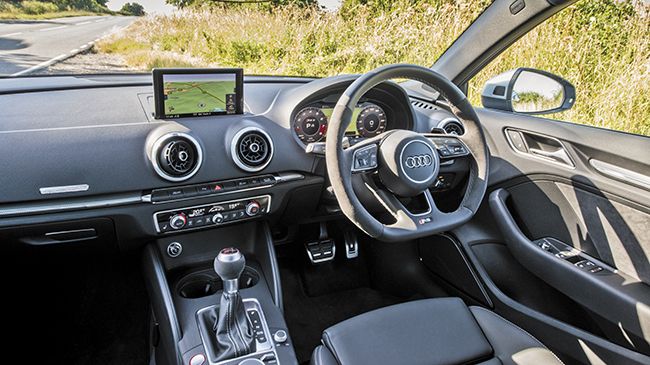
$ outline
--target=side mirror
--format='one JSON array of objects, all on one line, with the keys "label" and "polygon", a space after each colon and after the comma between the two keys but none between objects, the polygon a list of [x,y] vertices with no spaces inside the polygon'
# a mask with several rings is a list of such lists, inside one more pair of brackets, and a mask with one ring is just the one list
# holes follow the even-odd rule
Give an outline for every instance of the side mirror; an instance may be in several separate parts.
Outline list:
[{"label": "side mirror", "polygon": [[489,80],[485,85],[481,94],[482,103],[485,108],[489,108],[525,114],[551,114],[571,109],[575,102],[575,87],[568,81],[556,75],[544,71],[528,68],[517,68],[501,74]]}]

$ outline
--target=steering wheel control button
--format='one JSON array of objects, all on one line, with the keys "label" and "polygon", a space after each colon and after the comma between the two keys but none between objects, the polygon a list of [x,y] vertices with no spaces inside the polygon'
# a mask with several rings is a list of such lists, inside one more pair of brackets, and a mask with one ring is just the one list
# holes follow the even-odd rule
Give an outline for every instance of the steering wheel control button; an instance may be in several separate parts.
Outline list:
[{"label": "steering wheel control button", "polygon": [[154,214],[154,219],[156,223],[155,227],[158,233],[168,233],[200,228],[206,228],[234,222],[244,221],[266,215],[270,212],[271,200],[269,195],[264,195],[251,198],[221,202],[217,203],[159,212]]},{"label": "steering wheel control button", "polygon": [[358,150],[354,153],[354,158],[353,171],[363,171],[375,169],[378,166],[377,161],[377,145],[370,145],[372,146],[365,147]]},{"label": "steering wheel control button", "polygon": [[170,257],[174,258],[179,256],[182,252],[183,249],[181,244],[177,242],[172,242],[174,243],[169,244],[167,248],[167,253]]},{"label": "steering wheel control button", "polygon": [[468,150],[463,144],[460,140],[454,139],[447,137],[432,137],[428,139],[435,145],[435,146],[440,156],[444,158],[454,158],[464,156],[469,154]]},{"label": "steering wheel control button", "polygon": [[279,330],[275,332],[273,338],[276,343],[283,343],[287,341],[288,337],[287,333],[283,330]]}]

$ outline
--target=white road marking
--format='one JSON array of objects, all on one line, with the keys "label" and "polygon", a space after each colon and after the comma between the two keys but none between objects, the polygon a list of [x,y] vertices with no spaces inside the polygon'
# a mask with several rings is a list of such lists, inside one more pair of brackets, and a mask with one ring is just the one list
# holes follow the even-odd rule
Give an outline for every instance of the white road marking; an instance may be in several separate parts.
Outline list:
[{"label": "white road marking", "polygon": [[31,72],[37,69],[45,67],[50,65],[68,56],[66,54],[62,54],[58,56],[47,61],[43,62],[25,70],[13,74],[10,76],[20,76]]},{"label": "white road marking", "polygon": [[87,47],[87,45],[84,45],[80,46],[80,49],[83,49]]},{"label": "white road marking", "polygon": [[47,31],[60,29],[68,27],[66,26],[68,25],[64,25],[62,26],[50,28],[42,29],[39,31]]},{"label": "white road marking", "polygon": [[101,22],[107,20],[107,18],[102,18],[104,19],[95,20],[95,22]]},{"label": "white road marking", "polygon": [[75,53],[79,52],[79,49],[74,49],[69,52],[71,53]]},{"label": "white road marking", "polygon": [[17,32],[15,33],[6,34],[1,36],[0,37],[0,38],[4,37],[8,37],[22,34],[22,32]]},{"label": "white road marking", "polygon": [[91,22],[92,21],[87,21],[85,22],[77,23],[74,25],[81,25],[90,24]]}]

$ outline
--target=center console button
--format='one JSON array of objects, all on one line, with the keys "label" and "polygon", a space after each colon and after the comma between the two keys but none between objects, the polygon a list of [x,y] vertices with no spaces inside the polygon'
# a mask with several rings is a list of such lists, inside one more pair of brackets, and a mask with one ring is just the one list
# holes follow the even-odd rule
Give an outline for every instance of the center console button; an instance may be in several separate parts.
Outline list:
[{"label": "center console button", "polygon": [[284,343],[288,338],[287,333],[283,330],[280,330],[276,331],[273,337],[276,343]]},{"label": "center console button", "polygon": [[172,199],[180,199],[184,197],[184,193],[182,188],[178,188],[176,189],[172,189],[168,191],[169,193],[169,197]]},{"label": "center console button", "polygon": [[261,360],[253,358],[248,358],[250,359],[246,359],[238,364],[239,365],[264,365],[264,361],[263,363]]},{"label": "center console button", "polygon": [[158,202],[165,201],[170,199],[169,194],[167,190],[156,190],[152,192],[151,196],[152,202]]},{"label": "center console button", "polygon": [[189,364],[190,365],[201,365],[205,363],[206,357],[202,354],[197,354],[190,359]]},{"label": "center console button", "polygon": [[185,187],[187,188],[183,188],[183,196],[184,198],[188,198],[193,197],[198,195],[196,187]]},{"label": "center console button", "polygon": [[207,185],[207,184],[205,185],[201,185],[197,187],[197,191],[199,195],[204,195],[211,194],[213,189],[212,190],[211,185]]}]

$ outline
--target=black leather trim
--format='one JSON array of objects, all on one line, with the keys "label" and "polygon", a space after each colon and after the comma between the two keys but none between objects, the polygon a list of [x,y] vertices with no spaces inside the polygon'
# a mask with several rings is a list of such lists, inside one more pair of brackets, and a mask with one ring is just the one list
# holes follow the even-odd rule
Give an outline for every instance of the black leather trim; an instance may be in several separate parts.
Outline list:
[{"label": "black leather trim", "polygon": [[328,349],[321,345],[314,350],[312,355],[311,362],[312,365],[339,365],[336,360],[332,354]]},{"label": "black leather trim", "polygon": [[364,364],[408,364],[412,365],[425,364],[461,364],[489,358],[493,351],[465,304],[458,298],[442,298],[410,302],[369,312],[340,323],[324,331],[322,340],[339,364],[349,365]]},{"label": "black leather trim", "polygon": [[564,365],[561,361],[539,341],[522,329],[489,310],[481,307],[468,307],[458,298],[438,298],[405,303],[369,312],[340,323],[325,330],[323,334],[323,346],[318,346],[312,354],[311,365],[401,364],[425,364],[434,365],[465,364],[469,363],[481,365]]},{"label": "black leather trim", "polygon": [[540,342],[527,332],[491,311],[483,308],[474,306],[469,308],[494,350],[494,356],[500,360],[503,365],[535,365],[539,364],[552,365],[562,365],[563,363],[550,351]]}]

